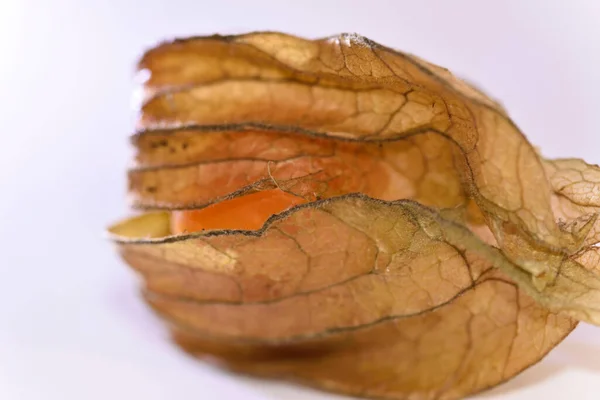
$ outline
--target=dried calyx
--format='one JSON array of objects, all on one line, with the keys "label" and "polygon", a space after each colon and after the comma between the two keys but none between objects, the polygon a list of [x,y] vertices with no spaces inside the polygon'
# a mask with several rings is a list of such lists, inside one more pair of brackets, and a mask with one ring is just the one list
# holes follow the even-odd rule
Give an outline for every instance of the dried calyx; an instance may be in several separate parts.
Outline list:
[{"label": "dried calyx", "polygon": [[246,373],[291,379],[328,390],[367,397],[397,399],[460,398],[501,383],[541,359],[574,328],[578,320],[600,324],[599,231],[600,169],[579,160],[543,160],[498,104],[445,69],[352,34],[312,41],[277,33],[256,33],[230,37],[215,36],[172,41],[147,51],[138,67],[148,72],[137,132],[132,141],[137,150],[135,167],[128,172],[133,207],[149,211],[109,229],[125,260],[144,277],[144,297],[167,322],[177,343],[197,356],[216,356],[224,366]]}]

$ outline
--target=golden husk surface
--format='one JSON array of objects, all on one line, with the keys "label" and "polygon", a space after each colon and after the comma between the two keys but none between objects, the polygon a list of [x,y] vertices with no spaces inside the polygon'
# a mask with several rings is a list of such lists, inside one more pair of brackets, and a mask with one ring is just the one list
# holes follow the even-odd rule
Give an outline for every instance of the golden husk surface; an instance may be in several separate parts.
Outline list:
[{"label": "golden husk surface", "polygon": [[[109,228],[123,258],[144,278],[144,298],[167,323],[176,342],[195,356],[217,359],[224,366],[243,373],[288,379],[328,390],[358,396],[391,399],[457,399],[499,384],[540,360],[574,328],[578,320],[600,325],[600,220],[600,168],[575,159],[548,160],[539,155],[499,104],[443,68],[356,35],[344,35],[313,41],[278,33],[252,33],[247,35],[199,37],[163,43],[147,52],[141,60],[143,103],[132,142],[136,150],[134,167],[128,172],[131,204],[146,212]],[[171,233],[171,211],[200,209],[229,199],[276,188],[304,199],[304,203],[272,216],[260,230],[208,230],[183,234]]]}]

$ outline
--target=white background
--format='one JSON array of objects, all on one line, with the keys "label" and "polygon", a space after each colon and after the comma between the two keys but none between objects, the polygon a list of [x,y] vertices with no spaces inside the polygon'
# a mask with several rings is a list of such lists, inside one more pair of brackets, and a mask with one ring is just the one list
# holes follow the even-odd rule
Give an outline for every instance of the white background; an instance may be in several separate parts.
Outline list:
[{"label": "white background", "polygon": [[[482,86],[505,104],[514,119],[547,156],[579,156],[597,164],[600,160],[600,1],[322,1],[166,1],[0,0],[0,400],[166,399],[330,399],[338,397],[279,383],[268,383],[230,376],[189,358],[168,343],[164,329],[138,298],[136,277],[123,266],[101,234],[105,225],[126,214],[124,174],[130,151],[127,140],[134,116],[130,107],[131,80],[134,63],[142,50],[162,38],[193,34],[232,33],[250,30],[282,30],[311,37],[354,31],[393,47],[411,52],[448,67]],[[583,325],[541,363],[509,383],[481,396],[487,399],[597,399],[600,388],[600,329]]]}]

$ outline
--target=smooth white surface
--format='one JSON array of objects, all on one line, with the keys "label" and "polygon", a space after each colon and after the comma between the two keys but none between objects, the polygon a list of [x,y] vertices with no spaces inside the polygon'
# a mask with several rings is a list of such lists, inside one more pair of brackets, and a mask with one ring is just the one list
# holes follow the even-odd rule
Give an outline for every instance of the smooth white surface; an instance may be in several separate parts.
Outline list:
[{"label": "smooth white surface", "polygon": [[[134,117],[130,109],[131,80],[134,63],[141,50],[162,38],[193,34],[228,33],[269,29],[317,37],[345,31],[358,32],[386,45],[409,51],[445,66],[475,82],[501,100],[531,140],[549,156],[579,156],[598,164],[600,139],[600,1],[593,1],[310,1],[161,1],[0,0],[0,303],[0,400],[213,399],[331,399],[339,397],[286,385],[234,377],[186,357],[167,341],[163,328],[137,297],[136,280],[101,237],[104,225],[126,214],[124,173],[129,153],[127,138]],[[485,399],[598,399],[600,391],[600,329],[583,325],[540,364],[505,385],[481,396]]]}]

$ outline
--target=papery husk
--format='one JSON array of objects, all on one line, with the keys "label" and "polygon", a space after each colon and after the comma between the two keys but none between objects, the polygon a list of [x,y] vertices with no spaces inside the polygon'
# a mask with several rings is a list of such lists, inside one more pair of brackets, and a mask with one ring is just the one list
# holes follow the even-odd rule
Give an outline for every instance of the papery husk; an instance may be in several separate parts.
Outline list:
[{"label": "papery husk", "polygon": [[[125,260],[144,277],[144,298],[167,322],[177,343],[194,355],[216,357],[222,365],[244,373],[280,377],[342,393],[375,398],[404,399],[457,399],[499,384],[541,359],[574,328],[578,320],[600,324],[599,240],[600,168],[577,160],[543,160],[497,102],[442,68],[353,34],[312,41],[277,33],[256,33],[238,36],[193,38],[164,43],[146,53],[138,65],[149,77],[143,84],[144,97],[137,132],[131,140],[136,149],[135,164],[129,173],[132,206],[148,211],[109,229]],[[202,208],[235,197],[275,187],[304,198],[306,203],[273,216],[257,231],[214,230],[178,235],[171,234],[170,211]]]}]

